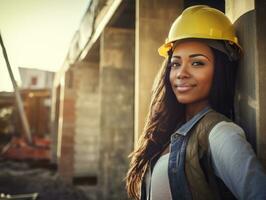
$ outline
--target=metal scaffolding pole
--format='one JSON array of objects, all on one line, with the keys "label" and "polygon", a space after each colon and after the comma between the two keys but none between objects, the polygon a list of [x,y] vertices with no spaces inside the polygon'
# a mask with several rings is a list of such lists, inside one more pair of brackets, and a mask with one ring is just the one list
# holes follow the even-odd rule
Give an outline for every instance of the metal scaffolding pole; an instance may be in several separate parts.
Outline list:
[{"label": "metal scaffolding pole", "polygon": [[26,134],[27,141],[31,144],[32,144],[32,139],[31,135],[28,121],[25,112],[21,96],[20,95],[19,89],[18,87],[12,71],[8,58],[7,53],[2,39],[1,32],[0,35],[0,41],[4,58],[5,58],[6,65],[12,82],[15,94],[16,100],[18,106],[20,117],[21,118],[23,127]]}]

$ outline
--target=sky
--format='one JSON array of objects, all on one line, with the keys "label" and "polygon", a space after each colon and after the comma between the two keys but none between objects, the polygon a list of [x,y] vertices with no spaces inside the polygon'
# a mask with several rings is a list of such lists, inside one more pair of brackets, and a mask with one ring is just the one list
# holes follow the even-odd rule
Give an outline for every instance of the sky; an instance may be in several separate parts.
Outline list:
[{"label": "sky", "polygon": [[[91,0],[0,0],[0,30],[14,74],[19,84],[20,78],[18,72],[18,67],[33,68],[51,71],[57,71],[62,65],[65,58],[73,36],[79,25],[83,16],[86,11]],[[0,91],[13,91],[12,86],[1,49],[0,52]]]}]

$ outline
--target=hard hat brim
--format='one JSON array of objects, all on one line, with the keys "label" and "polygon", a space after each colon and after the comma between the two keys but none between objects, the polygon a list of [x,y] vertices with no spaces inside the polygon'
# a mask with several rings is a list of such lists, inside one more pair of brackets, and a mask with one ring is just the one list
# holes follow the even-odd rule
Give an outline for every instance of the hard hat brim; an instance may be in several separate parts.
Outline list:
[{"label": "hard hat brim", "polygon": [[[202,37],[189,37],[179,38],[175,40],[171,41],[168,42],[162,45],[158,48],[158,52],[160,56],[162,56],[166,58],[168,57],[168,53],[171,48],[173,47],[173,43],[177,41],[179,41],[187,39],[209,39],[213,40],[213,38],[209,38],[207,37],[205,38],[201,36]],[[239,50],[239,51],[240,56],[243,52],[243,49],[242,48],[238,43],[237,41],[229,41],[227,42],[234,44],[232,45],[236,45]],[[218,40],[222,40],[220,39],[215,39]],[[225,40],[223,41],[228,41],[226,40]]]}]

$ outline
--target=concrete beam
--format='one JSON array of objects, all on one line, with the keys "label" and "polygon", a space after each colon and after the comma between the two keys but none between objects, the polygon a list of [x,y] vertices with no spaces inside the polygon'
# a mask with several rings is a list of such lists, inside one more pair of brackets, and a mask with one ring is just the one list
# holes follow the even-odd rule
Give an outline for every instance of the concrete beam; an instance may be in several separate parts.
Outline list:
[{"label": "concrete beam", "polygon": [[[103,7],[99,7],[100,1],[92,1],[91,5],[91,11],[89,8],[82,21],[79,30],[75,34],[71,42],[69,50],[67,55],[62,66],[55,75],[54,83],[54,87],[57,87],[60,83],[60,79],[69,68],[71,64],[82,60],[86,57],[93,46],[97,41],[100,35],[120,5],[123,0],[107,0]],[[94,14],[97,13],[97,16]]]}]

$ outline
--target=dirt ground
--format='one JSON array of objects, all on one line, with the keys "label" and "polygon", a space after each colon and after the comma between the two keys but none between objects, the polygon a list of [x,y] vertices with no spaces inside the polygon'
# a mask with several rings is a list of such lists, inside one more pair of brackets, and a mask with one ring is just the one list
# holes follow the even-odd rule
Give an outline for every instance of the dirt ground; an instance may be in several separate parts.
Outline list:
[{"label": "dirt ground", "polygon": [[39,193],[37,200],[89,200],[82,191],[76,188],[72,185],[65,184],[59,177],[56,172],[56,171],[52,169],[42,168],[35,165],[34,167],[28,163],[24,162],[10,161],[0,159],[0,193],[8,194],[13,195],[18,194]]}]

